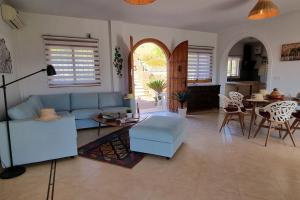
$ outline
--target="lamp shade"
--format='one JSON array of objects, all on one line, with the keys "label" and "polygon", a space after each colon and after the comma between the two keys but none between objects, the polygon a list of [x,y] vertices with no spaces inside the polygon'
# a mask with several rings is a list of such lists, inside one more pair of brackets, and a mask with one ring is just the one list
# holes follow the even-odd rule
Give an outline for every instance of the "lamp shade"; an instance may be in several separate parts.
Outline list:
[{"label": "lamp shade", "polygon": [[137,5],[145,5],[153,3],[153,2],[157,0],[123,0],[126,2],[130,4]]},{"label": "lamp shade", "polygon": [[257,4],[255,6],[250,12],[248,16],[248,19],[253,20],[259,20],[263,19],[270,18],[277,16],[280,14],[279,8],[270,0],[258,0]]},{"label": "lamp shade", "polygon": [[47,65],[46,72],[47,70],[47,74],[48,76],[52,76],[56,75],[56,73],[55,68],[51,65]]}]

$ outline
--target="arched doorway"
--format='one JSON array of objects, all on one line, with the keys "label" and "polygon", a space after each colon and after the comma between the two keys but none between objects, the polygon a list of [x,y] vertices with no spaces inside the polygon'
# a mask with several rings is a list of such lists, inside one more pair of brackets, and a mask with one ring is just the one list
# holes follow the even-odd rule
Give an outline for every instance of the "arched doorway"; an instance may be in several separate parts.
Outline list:
[{"label": "arched doorway", "polygon": [[167,110],[167,105],[168,67],[168,61],[170,54],[170,52],[166,46],[161,42],[155,39],[148,38],[138,42],[134,45],[132,49],[133,53],[133,89],[137,103],[138,103],[141,112],[155,112],[160,111]]},{"label": "arched doorway", "polygon": [[246,96],[255,93],[259,92],[259,90],[267,88],[268,80],[268,70],[269,72],[268,64],[268,54],[265,45],[259,40],[253,37],[246,37],[233,45],[229,52],[227,56],[225,94],[228,94],[229,91],[238,91]]}]

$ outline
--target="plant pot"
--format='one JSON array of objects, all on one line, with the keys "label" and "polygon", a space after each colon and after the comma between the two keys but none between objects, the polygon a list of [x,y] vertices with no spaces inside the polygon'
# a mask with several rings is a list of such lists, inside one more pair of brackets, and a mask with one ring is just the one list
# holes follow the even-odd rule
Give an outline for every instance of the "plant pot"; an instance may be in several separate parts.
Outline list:
[{"label": "plant pot", "polygon": [[183,108],[178,108],[178,113],[180,116],[185,118],[186,117],[187,109],[188,108],[185,108],[181,109]]},{"label": "plant pot", "polygon": [[127,113],[127,118],[133,118],[133,113]]},{"label": "plant pot", "polygon": [[162,100],[158,100],[157,103],[156,107],[157,105],[157,107],[161,107],[162,103]]}]

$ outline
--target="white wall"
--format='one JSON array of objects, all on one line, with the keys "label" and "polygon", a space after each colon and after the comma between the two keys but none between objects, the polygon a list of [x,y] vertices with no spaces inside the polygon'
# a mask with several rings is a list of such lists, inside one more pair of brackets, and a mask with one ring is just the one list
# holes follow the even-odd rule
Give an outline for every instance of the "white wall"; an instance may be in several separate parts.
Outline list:
[{"label": "white wall", "polygon": [[45,34],[66,36],[85,37],[87,33],[91,33],[92,37],[99,39],[99,47],[101,71],[101,79],[102,85],[93,87],[75,87],[53,88],[48,88],[47,78],[45,73],[41,73],[24,80],[20,86],[21,96],[26,97],[33,94],[44,94],[72,92],[110,91],[112,90],[111,79],[110,51],[109,36],[109,25],[108,21],[84,19],[67,17],[56,16],[25,13],[20,13],[26,24],[24,28],[16,32],[15,36],[16,44],[15,48],[17,56],[18,74],[21,76],[40,70],[41,68],[45,68],[45,62],[43,41],[41,36]]},{"label": "white wall", "polygon": [[[258,21],[254,21],[247,24],[231,27],[223,31],[218,34],[218,72],[219,70],[218,80],[223,86],[226,81],[226,66],[228,53],[234,44],[238,41],[246,37],[254,37],[260,40],[265,46],[267,50],[269,60],[268,83],[268,89],[270,90],[275,87],[279,88],[283,92],[295,94],[300,91],[299,83],[300,65],[300,61],[282,62],[280,60],[281,44],[300,42],[300,26],[297,25],[300,19],[300,13],[298,12],[287,15],[274,18],[270,20]],[[224,87],[222,87],[222,88],[224,92]]]},{"label": "white wall", "polygon": [[[92,37],[100,39],[101,74],[102,84],[100,87],[78,87],[56,88],[49,88],[47,82],[47,78],[45,74],[39,74],[26,80],[20,85],[21,95],[24,98],[32,94],[48,94],[53,93],[76,92],[105,91],[120,91],[125,92],[127,89],[127,81],[125,77],[127,76],[127,62],[129,51],[129,36],[132,35],[135,42],[147,37],[155,38],[163,42],[172,50],[176,45],[185,40],[189,40],[190,44],[197,45],[213,46],[216,47],[217,43],[217,36],[216,34],[182,30],[168,28],[131,24],[118,21],[111,21],[95,20],[67,17],[26,13],[20,13],[26,24],[25,28],[16,32],[15,37],[16,42],[18,73],[21,76],[38,70],[45,65],[43,42],[41,36],[45,34],[68,36],[79,36],[84,37],[87,33],[91,33]],[[112,54],[116,46],[121,46],[124,58],[124,75],[122,79],[118,77],[112,64]],[[216,70],[216,66],[213,68]]]},{"label": "white wall", "polygon": [[[1,20],[0,21],[0,39],[4,38],[6,43],[6,45],[10,52],[12,58],[13,66],[13,73],[9,74],[4,74],[7,82],[14,80],[16,77],[16,60],[14,45],[13,32],[11,28]],[[19,91],[19,87],[18,83],[17,83],[7,87],[7,93],[8,105],[10,106],[16,104],[20,99]],[[4,115],[4,105],[3,92],[1,88],[0,91],[0,119],[2,119]],[[0,84],[1,86],[2,84],[2,78]]]},{"label": "white wall", "polygon": [[[171,51],[180,43],[188,39],[190,45],[211,46],[215,47],[215,54],[217,50],[217,34],[213,33],[209,33],[197,31],[192,31],[177,29],[163,27],[149,26],[134,24],[126,23],[118,21],[112,21],[111,24],[112,48],[119,46],[123,50],[125,58],[125,67],[124,71],[126,75],[127,69],[127,61],[129,52],[129,48],[130,44],[129,39],[130,35],[133,36],[134,42],[135,43],[145,38],[154,38],[159,40],[163,42],[169,49]],[[120,79],[116,77],[116,73],[114,73],[114,86],[115,90],[126,90],[127,82],[124,78]],[[214,75],[216,75],[216,62],[214,63]],[[213,82],[216,82],[216,76],[213,77]],[[216,61],[216,56],[215,57],[215,61]]]},{"label": "white wall", "polygon": [[[214,75],[213,79],[214,83],[219,83],[224,84],[226,81],[226,66],[228,53],[234,44],[245,37],[255,37],[264,43],[268,52],[270,63],[268,86],[269,89],[276,87],[285,92],[290,92],[294,94],[300,91],[298,84],[300,69],[300,61],[288,62],[280,62],[280,55],[281,45],[287,43],[300,42],[300,27],[296,25],[300,19],[300,13],[296,13],[280,17],[265,21],[251,22],[247,24],[231,27],[217,34],[168,28],[133,24],[116,21],[106,21],[56,16],[25,13],[20,13],[26,24],[24,29],[13,32],[9,27],[0,20],[0,37],[4,37],[12,53],[14,64],[14,73],[6,76],[11,80],[38,70],[45,66],[45,61],[43,51],[43,42],[41,36],[47,34],[73,36],[84,36],[89,32],[94,37],[100,39],[100,46],[102,81],[102,85],[98,87],[51,88],[48,88],[46,74],[40,74],[23,81],[20,85],[20,91],[22,98],[32,94],[44,94],[70,92],[111,91],[126,91],[127,87],[127,82],[124,78],[127,74],[127,56],[129,52],[129,36],[132,35],[135,42],[148,37],[155,38],[165,43],[171,51],[182,41],[188,40],[190,44],[199,45],[216,46],[217,56],[215,60],[219,62],[214,68]],[[125,62],[124,76],[121,80],[116,75],[115,70],[112,66],[111,61],[111,55],[115,46],[121,46]],[[10,103],[14,104],[19,101],[20,97],[18,90],[18,85],[9,88],[9,95]],[[1,99],[0,104],[4,102]]]},{"label": "white wall", "polygon": [[[38,70],[45,65],[43,42],[41,36],[45,34],[68,36],[79,36],[84,37],[87,33],[91,33],[93,38],[98,38],[100,41],[101,72],[102,84],[100,87],[49,88],[48,87],[46,74],[40,74],[26,80],[20,85],[21,95],[23,98],[33,94],[45,94],[71,92],[109,91],[118,91],[127,92],[127,81],[125,77],[127,76],[127,62],[129,51],[129,36],[132,35],[135,42],[148,37],[155,38],[163,42],[172,50],[176,45],[185,40],[189,40],[190,44],[196,45],[217,46],[217,34],[183,30],[168,28],[131,24],[118,21],[111,21],[95,20],[67,17],[26,13],[20,13],[26,24],[25,28],[16,32],[15,37],[16,42],[18,73],[21,76]],[[112,65],[112,54],[116,46],[120,46],[122,50],[124,58],[124,75],[121,79],[117,76],[114,68]],[[214,76],[214,81],[217,79]]]},{"label": "white wall", "polygon": [[[199,45],[212,46],[216,47],[216,55],[214,60],[218,62],[214,69],[213,83],[226,83],[226,67],[228,54],[233,45],[240,40],[246,37],[254,37],[264,43],[268,53],[270,70],[269,71],[268,89],[277,87],[284,92],[295,94],[300,91],[299,85],[300,61],[288,62],[281,62],[280,58],[281,44],[299,42],[300,26],[297,25],[300,19],[300,13],[295,13],[264,21],[257,21],[228,28],[218,34],[161,27],[132,24],[119,21],[112,21],[96,20],[57,16],[26,13],[20,13],[26,24],[23,30],[13,31],[0,19],[0,37],[4,37],[13,57],[13,69],[14,73],[6,76],[8,81],[36,71],[45,66],[45,61],[43,51],[43,42],[41,36],[45,34],[72,36],[85,36],[89,32],[94,37],[100,39],[100,48],[102,81],[102,85],[97,87],[48,88],[46,74],[40,74],[23,81],[20,85],[20,91],[17,84],[9,88],[8,92],[10,106],[21,100],[20,96],[24,98],[32,94],[43,94],[73,92],[106,91],[126,91],[127,87],[127,80],[125,80],[127,73],[127,56],[129,52],[129,36],[132,35],[135,43],[144,38],[155,38],[165,43],[170,50],[173,50],[181,41],[188,40],[191,45]],[[115,70],[112,66],[112,54],[115,46],[121,46],[124,58],[124,77],[121,79],[116,76]],[[3,101],[1,98],[0,103],[0,113],[3,113]]]},{"label": "white wall", "polygon": [[[24,80],[17,85],[9,90],[10,105],[16,104],[21,98],[25,98],[33,94],[47,94],[71,92],[117,91],[121,91],[125,93],[127,90],[127,62],[129,51],[129,36],[132,35],[135,43],[144,38],[155,38],[165,43],[171,52],[180,42],[187,40],[193,45],[200,45],[217,47],[217,34],[160,27],[132,24],[119,21],[110,21],[86,19],[58,16],[27,13],[21,12],[20,14],[25,23],[25,28],[12,32],[0,19],[0,37],[5,37],[8,45],[13,55],[14,67],[13,69],[15,73],[7,76],[10,80],[26,75],[44,68],[46,64],[45,62],[43,41],[41,36],[45,34],[67,36],[75,36],[84,37],[88,33],[99,40],[100,48],[99,46],[100,57],[102,85],[93,87],[79,87],[49,88],[48,86],[46,74],[41,73]],[[121,79],[117,76],[114,68],[112,65],[112,54],[116,46],[121,47],[125,61],[123,71],[124,75]],[[216,76],[212,79],[216,82]],[[214,69],[216,73],[216,63]]]}]

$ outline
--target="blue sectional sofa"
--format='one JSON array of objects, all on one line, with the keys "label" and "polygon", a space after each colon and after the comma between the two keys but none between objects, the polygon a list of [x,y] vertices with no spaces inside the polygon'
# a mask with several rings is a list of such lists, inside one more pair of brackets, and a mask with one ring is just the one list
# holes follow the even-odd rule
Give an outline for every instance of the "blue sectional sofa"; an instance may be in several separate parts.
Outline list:
[{"label": "blue sectional sofa", "polygon": [[[13,161],[14,165],[20,165],[67,157],[76,156],[78,155],[77,150],[77,133],[75,125],[75,119],[73,115],[64,112],[61,119],[47,122],[38,121],[33,119],[23,119],[10,121],[10,126],[11,138]],[[10,163],[7,133],[5,123],[1,121],[0,126],[0,156],[3,167],[9,167]]]},{"label": "blue sectional sofa", "polygon": [[[135,108],[134,100],[125,100],[120,93],[74,93],[71,94],[36,95],[30,97],[23,102],[9,109],[10,125],[14,164],[19,165],[72,156],[77,155],[77,133],[76,129],[80,129],[97,127],[99,125],[91,118],[102,112],[126,112],[126,109],[131,108],[134,112]],[[0,122],[0,155],[3,166],[9,167],[9,160],[8,143],[5,122]],[[39,111],[43,108],[54,108],[62,118],[54,121],[46,122],[36,120],[39,115]]]},{"label": "blue sectional sofa", "polygon": [[[36,118],[40,109],[43,108],[54,108],[58,115],[68,113],[74,115],[75,119],[76,128],[81,129],[97,127],[99,125],[91,118],[94,116],[102,112],[126,112],[127,108],[131,108],[134,112],[135,108],[135,100],[129,100],[124,99],[121,93],[115,92],[104,92],[102,93],[78,93],[64,94],[42,95],[37,95],[29,97],[29,99],[21,104],[9,109],[9,115],[13,120],[17,119],[24,118],[24,114],[28,118]],[[23,113],[25,110],[25,114]],[[21,118],[19,115],[21,114]]]}]

